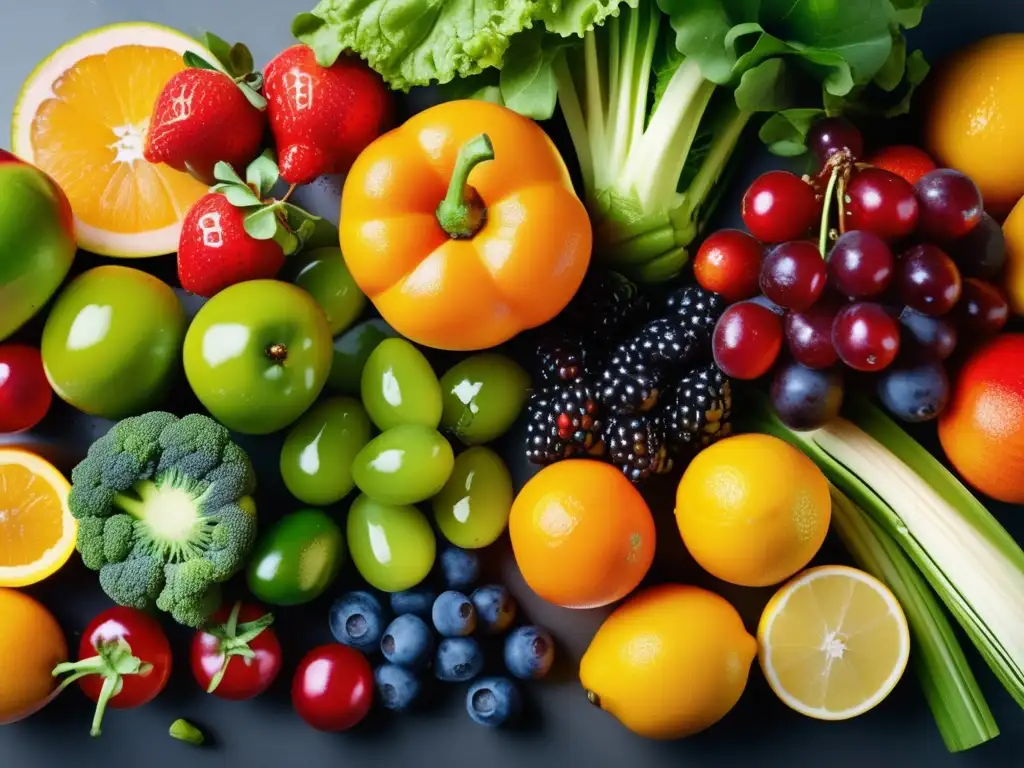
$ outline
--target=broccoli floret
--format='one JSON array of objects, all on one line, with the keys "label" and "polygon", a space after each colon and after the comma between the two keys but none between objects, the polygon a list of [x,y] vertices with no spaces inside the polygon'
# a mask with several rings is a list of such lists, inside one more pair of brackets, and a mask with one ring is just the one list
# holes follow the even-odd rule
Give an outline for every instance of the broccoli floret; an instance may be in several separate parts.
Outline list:
[{"label": "broccoli floret", "polygon": [[255,476],[248,455],[231,440],[229,431],[208,417],[196,414],[181,418],[158,411],[122,420],[91,446],[85,459],[73,469],[69,505],[71,513],[79,522],[77,547],[87,568],[99,571],[101,586],[109,597],[121,605],[169,612],[180,623],[199,627],[219,605],[219,583],[239,572],[256,538],[256,520],[254,500]]}]

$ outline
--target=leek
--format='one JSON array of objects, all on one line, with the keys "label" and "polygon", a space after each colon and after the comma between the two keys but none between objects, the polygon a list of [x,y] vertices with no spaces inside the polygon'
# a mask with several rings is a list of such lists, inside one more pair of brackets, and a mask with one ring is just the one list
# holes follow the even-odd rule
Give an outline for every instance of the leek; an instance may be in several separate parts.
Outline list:
[{"label": "leek", "polygon": [[918,678],[943,740],[950,752],[964,751],[999,736],[999,729],[949,622],[933,592],[894,539],[836,487],[830,484],[832,500],[832,526],[859,567],[884,582],[892,591],[901,605],[908,620],[913,646],[911,658]]},{"label": "leek", "polygon": [[845,413],[851,420],[839,418],[817,431],[794,432],[778,421],[764,395],[751,395],[762,399],[752,429],[773,434],[797,446],[816,462],[827,478],[869,514],[876,523],[900,545],[968,635],[998,679],[1021,707],[1024,703],[1024,551],[981,503],[938,461],[877,408],[864,401],[851,402]]}]

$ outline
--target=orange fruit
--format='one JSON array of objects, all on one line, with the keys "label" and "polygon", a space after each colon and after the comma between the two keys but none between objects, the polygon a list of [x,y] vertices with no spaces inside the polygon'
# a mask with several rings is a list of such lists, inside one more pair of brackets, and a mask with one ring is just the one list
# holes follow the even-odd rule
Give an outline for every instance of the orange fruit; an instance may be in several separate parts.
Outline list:
[{"label": "orange fruit", "polygon": [[1024,128],[1024,102],[1020,97],[1020,84],[1024,79],[1024,34],[1012,33],[987,37],[959,50],[942,61],[929,75],[923,126],[926,151],[942,166],[952,167],[970,176],[981,190],[987,210],[997,216],[1005,215],[1024,193],[1024,176],[1019,172],[1024,163],[1024,144],[1019,140]]},{"label": "orange fruit", "polygon": [[997,336],[977,350],[964,365],[958,375],[949,404],[938,419],[938,435],[947,458],[970,485],[994,499],[1015,504],[1024,503],[1024,403],[1024,334],[1013,333]]},{"label": "orange fruit", "polygon": [[514,501],[509,520],[510,537],[516,561],[527,584],[546,601],[568,608],[593,608],[617,601],[635,589],[650,568],[655,550],[655,525],[648,506],[638,491],[616,467],[595,460],[573,459],[547,466],[527,482]]},{"label": "orange fruit", "polygon": [[189,50],[212,62],[216,59],[194,39],[169,28],[139,22],[101,27],[63,45],[36,68],[23,85],[12,120],[12,146],[14,153],[49,174],[66,193],[75,215],[77,240],[84,249],[107,256],[132,257],[153,256],[176,252],[182,220],[193,203],[208,191],[206,186],[188,175],[162,165],[151,165],[141,156],[154,102],[171,77],[186,67],[181,56]]},{"label": "orange fruit", "polygon": [[723,439],[698,454],[686,469],[677,489],[675,516],[682,539],[697,563],[718,579],[744,586],[766,586],[778,583],[804,568],[822,546],[830,523],[831,503],[827,480],[815,464],[796,448],[775,436],[746,434]]},{"label": "orange fruit", "polygon": [[67,503],[69,483],[59,471],[43,458],[19,449],[0,449],[0,587],[15,587],[33,584],[49,576],[65,564],[75,549],[78,522],[71,516]]},{"label": "orange fruit", "polygon": [[67,660],[68,650],[64,636],[56,620],[43,605],[27,595],[16,590],[0,588],[0,682],[0,725],[24,718],[40,708],[48,701],[57,684],[51,673],[56,665]]},{"label": "orange fruit", "polygon": [[1002,227],[1006,251],[1006,259],[1002,281],[1002,285],[1011,310],[1016,315],[1024,315],[1024,203],[1018,202],[1005,220]]}]

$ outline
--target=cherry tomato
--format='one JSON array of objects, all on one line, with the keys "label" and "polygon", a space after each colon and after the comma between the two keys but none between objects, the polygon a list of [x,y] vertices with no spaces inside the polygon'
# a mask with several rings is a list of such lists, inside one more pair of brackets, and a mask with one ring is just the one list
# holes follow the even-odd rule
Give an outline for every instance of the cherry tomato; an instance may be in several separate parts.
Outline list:
[{"label": "cherry tomato", "polygon": [[296,671],[292,688],[293,709],[312,727],[323,731],[345,731],[356,725],[367,715],[373,702],[374,682],[373,672],[365,656],[350,646],[333,643],[314,648],[301,661]]},{"label": "cherry tomato", "polygon": [[232,607],[224,606],[214,614],[209,625],[196,633],[191,644],[191,668],[196,681],[207,692],[228,700],[243,700],[255,697],[267,690],[276,678],[282,665],[282,650],[276,634],[270,626],[275,617],[258,605],[237,603]]},{"label": "cherry tomato", "polygon": [[20,344],[0,344],[0,433],[12,433],[30,429],[45,417],[51,405],[53,393],[45,374],[40,352],[32,347]]},{"label": "cherry tomato", "polygon": [[96,616],[82,634],[77,661],[57,665],[53,674],[72,673],[61,684],[62,689],[76,680],[85,695],[97,703],[91,730],[93,736],[100,736],[103,715],[107,706],[119,709],[130,709],[148,703],[163,690],[170,676],[172,660],[170,644],[159,623],[152,617],[136,609],[117,606]]}]

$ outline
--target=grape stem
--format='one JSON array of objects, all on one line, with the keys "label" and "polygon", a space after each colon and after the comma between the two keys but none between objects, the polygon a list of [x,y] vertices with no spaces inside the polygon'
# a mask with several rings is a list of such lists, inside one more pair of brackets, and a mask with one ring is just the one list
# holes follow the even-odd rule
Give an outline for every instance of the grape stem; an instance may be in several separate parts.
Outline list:
[{"label": "grape stem", "polygon": [[838,179],[841,173],[841,167],[837,163],[833,167],[823,198],[823,207],[819,238],[819,250],[823,260],[826,256],[826,250],[828,238],[829,225],[829,215],[832,197],[835,191]]}]

